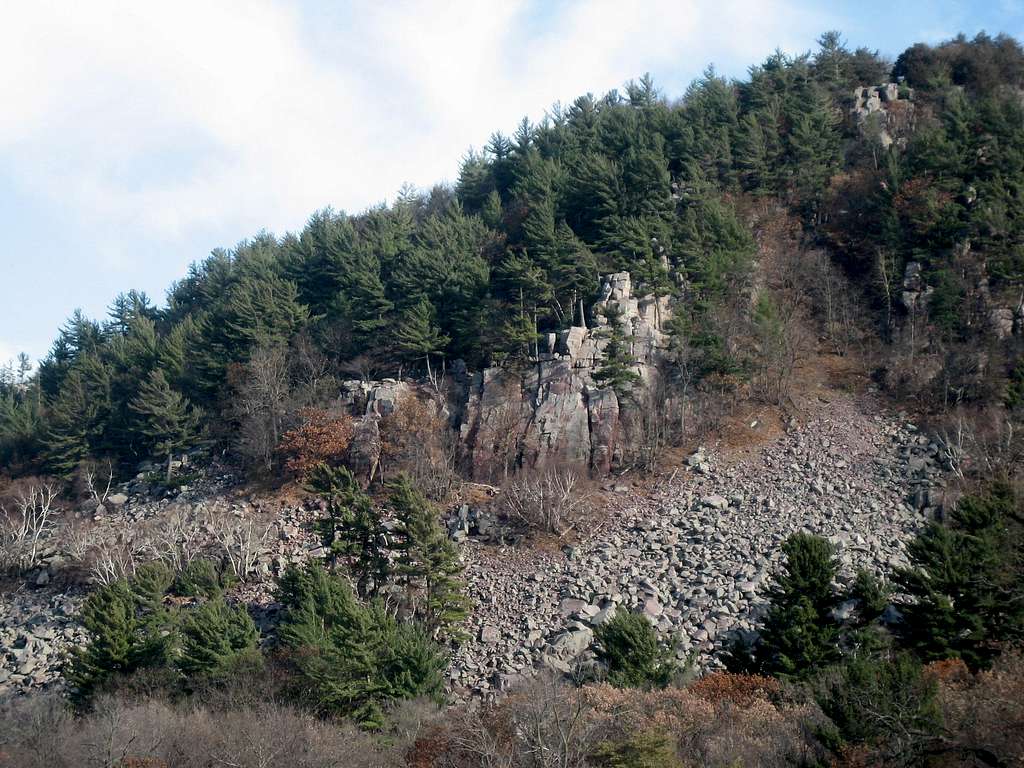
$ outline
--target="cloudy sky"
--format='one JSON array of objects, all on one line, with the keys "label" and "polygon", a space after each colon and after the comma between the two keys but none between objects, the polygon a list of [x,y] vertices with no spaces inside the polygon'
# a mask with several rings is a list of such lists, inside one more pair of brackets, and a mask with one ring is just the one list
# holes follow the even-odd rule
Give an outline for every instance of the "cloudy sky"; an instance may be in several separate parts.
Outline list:
[{"label": "cloudy sky", "polygon": [[814,0],[579,0],[288,2],[281,0],[180,0],[174,2],[0,0],[0,363],[21,350],[42,357],[59,325],[76,306],[100,318],[117,292],[137,287],[161,302],[169,284],[214,247],[232,245],[263,228],[278,233],[300,228],[311,212],[327,205],[354,212],[388,199],[406,182],[422,187],[455,178],[460,157],[496,129],[511,131],[522,116],[538,119],[553,102],[605,91],[649,70],[664,93],[676,95],[711,62],[726,75],[739,76],[778,46],[791,54],[811,49],[822,30],[840,28],[852,46],[867,45],[893,57],[915,41],[937,42],[959,32],[1003,31],[1024,39],[1024,4],[1019,0],[818,2]]}]

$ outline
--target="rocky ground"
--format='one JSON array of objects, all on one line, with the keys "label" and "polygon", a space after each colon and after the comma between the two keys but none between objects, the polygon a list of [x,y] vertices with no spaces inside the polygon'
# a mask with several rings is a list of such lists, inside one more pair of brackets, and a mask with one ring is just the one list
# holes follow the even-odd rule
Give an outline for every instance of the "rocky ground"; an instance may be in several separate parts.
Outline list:
[{"label": "rocky ground", "polygon": [[932,511],[926,506],[941,488],[938,447],[895,416],[883,415],[875,398],[830,391],[827,398],[813,397],[783,434],[744,456],[723,449],[701,451],[688,459],[685,468],[647,493],[631,490],[621,495],[600,525],[562,552],[503,548],[467,543],[468,579],[477,607],[470,622],[471,639],[458,652],[452,678],[456,690],[478,694],[505,687],[541,665],[563,670],[587,662],[594,628],[623,607],[643,611],[662,632],[678,639],[678,656],[711,665],[726,633],[748,629],[765,608],[761,590],[780,559],[779,546],[792,531],[804,530],[828,537],[837,547],[845,580],[861,567],[878,571],[904,562],[903,544]]},{"label": "rocky ground", "polygon": [[[878,570],[902,562],[902,542],[926,519],[942,482],[937,447],[898,417],[884,414],[877,399],[830,389],[803,402],[786,428],[773,435],[755,427],[739,441],[745,451],[716,444],[690,457],[653,484],[615,480],[596,511],[579,525],[572,546],[504,547],[460,534],[469,592],[476,604],[468,625],[469,639],[455,652],[450,679],[456,695],[489,695],[542,665],[566,671],[589,661],[593,628],[623,606],[644,611],[663,633],[677,637],[679,655],[710,665],[725,633],[749,627],[763,609],[761,589],[779,559],[779,544],[793,531],[804,529],[829,537],[838,547],[846,579],[860,566]],[[25,582],[0,593],[0,696],[59,684],[59,670],[69,648],[82,639],[73,617],[86,592],[88,573],[67,567],[88,532],[91,557],[146,556],[185,536],[192,550],[223,556],[222,538],[249,536],[253,579],[234,595],[248,603],[265,630],[273,617],[268,576],[288,564],[323,554],[311,529],[316,508],[241,492],[228,475],[212,472],[171,497],[148,497],[143,476],[119,489],[100,510],[79,510],[64,521],[66,529],[79,531],[46,555],[44,567],[29,574]]]}]

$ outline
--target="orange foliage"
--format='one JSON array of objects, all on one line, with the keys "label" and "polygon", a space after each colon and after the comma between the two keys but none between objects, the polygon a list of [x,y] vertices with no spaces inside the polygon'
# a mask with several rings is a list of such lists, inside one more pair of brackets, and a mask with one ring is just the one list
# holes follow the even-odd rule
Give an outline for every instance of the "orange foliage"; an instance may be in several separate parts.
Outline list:
[{"label": "orange foliage", "polygon": [[940,683],[951,687],[966,684],[971,680],[971,674],[963,659],[951,658],[932,662],[924,667],[924,674],[933,678]]},{"label": "orange foliage", "polygon": [[285,464],[287,471],[301,476],[318,463],[338,464],[342,461],[347,451],[353,435],[353,427],[349,417],[314,408],[307,408],[300,411],[302,425],[285,433],[278,446],[278,452],[287,457]]},{"label": "orange foliage", "polygon": [[768,701],[779,693],[780,687],[776,679],[762,675],[740,674],[719,671],[706,675],[689,686],[688,690],[694,695],[715,704],[727,701],[735,704],[747,706],[758,700]]}]

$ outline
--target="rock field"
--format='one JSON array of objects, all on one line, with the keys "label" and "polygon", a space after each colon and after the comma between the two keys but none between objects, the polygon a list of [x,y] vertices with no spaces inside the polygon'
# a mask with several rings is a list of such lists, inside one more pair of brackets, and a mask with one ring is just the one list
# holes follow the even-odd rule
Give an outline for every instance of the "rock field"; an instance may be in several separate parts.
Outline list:
[{"label": "rock field", "polygon": [[[460,536],[470,597],[477,603],[467,627],[468,638],[454,653],[450,679],[455,696],[487,695],[544,666],[567,671],[588,662],[593,629],[623,607],[643,611],[662,632],[677,639],[678,656],[711,666],[724,633],[749,628],[764,608],[760,594],[779,558],[779,545],[789,533],[803,529],[829,537],[837,546],[846,579],[858,568],[884,569],[903,561],[902,544],[932,512],[943,484],[938,447],[895,416],[884,415],[874,398],[829,390],[827,399],[813,397],[784,433],[743,454],[712,448],[700,451],[653,488],[616,479],[608,486],[607,505],[569,547],[504,547],[477,536]],[[270,575],[288,564],[322,554],[310,525],[316,509],[273,504],[233,494],[225,477],[215,477],[171,499],[149,500],[132,484],[92,524],[94,532],[120,542],[128,531],[156,531],[144,546],[152,548],[172,517],[179,529],[215,548],[214,520],[259,520],[255,572],[264,576],[240,591],[264,629],[270,628]],[[47,566],[29,574],[26,583],[0,595],[0,697],[59,684],[59,670],[69,648],[82,638],[73,618],[86,589],[61,571],[70,556],[58,548],[48,555]]]},{"label": "rock field", "polygon": [[724,633],[747,629],[764,610],[761,589],[778,563],[780,543],[792,532],[805,530],[828,537],[838,548],[844,580],[862,567],[879,571],[904,562],[902,544],[932,512],[925,507],[942,486],[937,447],[910,426],[889,417],[866,415],[879,412],[876,405],[839,393],[826,402],[818,400],[804,421],[750,456],[734,459],[699,451],[673,479],[646,495],[622,493],[606,521],[566,552],[540,552],[467,545],[468,581],[478,606],[470,622],[471,641],[458,650],[453,673],[455,688],[478,694],[513,684],[517,677],[541,665],[566,670],[587,658],[593,629],[621,607],[643,611],[662,632],[677,637],[679,658],[694,654],[698,663],[710,665]]}]

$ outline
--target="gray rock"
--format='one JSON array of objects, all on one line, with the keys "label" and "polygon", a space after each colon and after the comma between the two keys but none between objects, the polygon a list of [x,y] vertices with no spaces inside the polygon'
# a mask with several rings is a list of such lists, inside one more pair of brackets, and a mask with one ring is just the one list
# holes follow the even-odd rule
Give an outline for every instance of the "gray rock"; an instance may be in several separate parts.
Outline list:
[{"label": "gray rock", "polygon": [[712,494],[701,498],[701,505],[704,507],[719,510],[726,510],[729,506],[729,502],[724,496],[717,494]]},{"label": "gray rock", "polygon": [[489,644],[496,644],[501,638],[501,633],[499,629],[491,625],[485,625],[480,629],[479,637],[481,642]]}]

